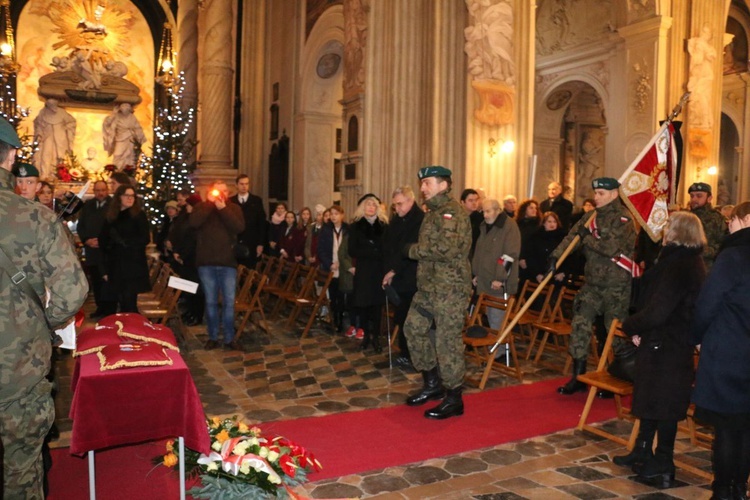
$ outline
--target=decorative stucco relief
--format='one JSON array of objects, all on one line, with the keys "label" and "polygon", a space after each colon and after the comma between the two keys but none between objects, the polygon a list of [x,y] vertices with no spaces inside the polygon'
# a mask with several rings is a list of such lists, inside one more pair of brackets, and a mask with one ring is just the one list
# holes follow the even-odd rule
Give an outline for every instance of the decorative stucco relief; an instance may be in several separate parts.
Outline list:
[{"label": "decorative stucco relief", "polygon": [[547,55],[589,42],[593,41],[611,31],[612,27],[611,22],[612,0],[539,0],[537,4],[537,20],[536,43],[537,52],[541,55]]},{"label": "decorative stucco relief", "polygon": [[650,108],[651,97],[653,89],[650,73],[650,64],[644,58],[639,62],[632,64],[632,68],[634,75],[631,82],[632,92],[632,109],[639,115],[645,114]]},{"label": "decorative stucco relief", "polygon": [[468,71],[472,78],[472,85],[480,99],[474,113],[475,118],[481,123],[489,125],[506,125],[513,122],[514,112],[516,70],[513,40],[513,28],[514,12],[510,0],[465,0],[470,17],[469,26],[464,30],[465,38],[465,51],[468,57]]},{"label": "decorative stucco relief", "polygon": [[627,5],[628,10],[627,15],[628,24],[654,16],[656,14],[655,9],[654,0],[628,0]]},{"label": "decorative stucco relief", "polygon": [[735,90],[731,90],[723,94],[723,102],[728,105],[736,108],[740,108],[744,105],[745,99],[745,94]]},{"label": "decorative stucco relief", "polygon": [[344,94],[349,95],[364,89],[365,75],[365,62],[364,58],[367,40],[367,15],[364,0],[345,0],[344,5],[344,28],[345,32],[344,53]]}]

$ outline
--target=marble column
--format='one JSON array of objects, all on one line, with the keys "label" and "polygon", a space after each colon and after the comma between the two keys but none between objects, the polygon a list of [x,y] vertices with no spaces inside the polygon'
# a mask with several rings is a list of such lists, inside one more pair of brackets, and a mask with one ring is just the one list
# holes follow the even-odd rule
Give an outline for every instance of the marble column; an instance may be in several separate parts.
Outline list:
[{"label": "marble column", "polygon": [[200,184],[219,178],[232,182],[236,171],[232,169],[231,156],[232,130],[233,64],[232,66],[234,24],[235,20],[233,0],[214,0],[203,7],[203,17],[201,37],[203,41],[200,62],[200,71],[201,75],[199,103],[199,166],[194,175]]},{"label": "marble column", "polygon": [[[176,31],[175,35],[177,58],[177,72],[182,73],[184,86],[183,95],[183,103],[185,107],[192,107],[197,109],[198,79],[198,0],[180,0],[178,6]],[[197,135],[197,123],[194,123],[188,134],[188,140],[195,140]],[[194,162],[196,155],[195,148],[187,162]]]}]

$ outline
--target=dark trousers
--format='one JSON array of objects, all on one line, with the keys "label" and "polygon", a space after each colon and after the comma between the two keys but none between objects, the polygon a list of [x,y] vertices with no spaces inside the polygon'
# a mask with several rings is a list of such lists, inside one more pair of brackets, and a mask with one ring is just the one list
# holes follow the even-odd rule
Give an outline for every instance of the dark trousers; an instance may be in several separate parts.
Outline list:
[{"label": "dark trousers", "polygon": [[103,280],[101,271],[98,265],[86,265],[85,271],[89,278],[96,306],[96,312],[105,315],[113,314],[117,312],[117,302],[110,297],[106,289],[108,284]]},{"label": "dark trousers", "polygon": [[714,426],[715,435],[713,447],[713,468],[716,483],[727,484],[734,483],[740,485],[746,484],[750,473],[750,429],[742,428],[729,428],[719,425]]},{"label": "dark trousers", "polygon": [[410,359],[408,346],[404,332],[404,323],[408,314],[413,298],[416,292],[399,292],[399,296],[401,300],[400,306],[394,306],[394,315],[392,327],[399,326],[397,338],[401,357],[402,356]]}]

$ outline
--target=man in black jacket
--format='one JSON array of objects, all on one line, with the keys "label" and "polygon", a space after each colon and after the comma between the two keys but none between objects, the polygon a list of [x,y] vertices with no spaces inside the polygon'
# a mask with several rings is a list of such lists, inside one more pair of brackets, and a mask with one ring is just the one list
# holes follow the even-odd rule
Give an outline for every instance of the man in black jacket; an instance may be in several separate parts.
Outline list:
[{"label": "man in black jacket", "polygon": [[400,354],[395,363],[404,367],[411,367],[411,361],[406,340],[403,331],[403,325],[410,307],[413,297],[417,290],[416,278],[417,262],[404,255],[404,248],[418,241],[420,227],[424,218],[424,213],[415,202],[415,196],[411,187],[407,186],[398,187],[393,193],[392,200],[395,212],[386,230],[384,237],[384,269],[388,270],[383,279],[383,287],[390,286],[399,297],[389,297],[394,302],[394,325],[399,325],[398,338]]},{"label": "man in black jacket", "polygon": [[549,211],[556,213],[560,219],[562,228],[566,231],[570,228],[573,206],[572,202],[563,197],[562,191],[562,186],[556,182],[551,182],[548,186],[548,199],[542,201],[540,205],[541,215]]},{"label": "man in black jacket", "polygon": [[247,174],[241,174],[236,179],[237,194],[229,198],[229,201],[240,206],[244,217],[245,225],[244,229],[238,236],[238,243],[247,246],[250,255],[246,258],[238,259],[238,263],[253,269],[263,251],[264,245],[267,239],[267,228],[266,215],[261,198],[250,193],[250,180]]},{"label": "man in black jacket", "polygon": [[108,296],[102,277],[100,267],[102,257],[98,239],[105,221],[106,214],[111,200],[109,196],[108,185],[106,181],[101,180],[94,183],[94,198],[85,202],[80,213],[77,226],[77,232],[84,247],[84,253],[85,257],[84,268],[90,279],[96,305],[96,309],[92,316],[94,318],[102,317],[117,312],[117,303]]}]

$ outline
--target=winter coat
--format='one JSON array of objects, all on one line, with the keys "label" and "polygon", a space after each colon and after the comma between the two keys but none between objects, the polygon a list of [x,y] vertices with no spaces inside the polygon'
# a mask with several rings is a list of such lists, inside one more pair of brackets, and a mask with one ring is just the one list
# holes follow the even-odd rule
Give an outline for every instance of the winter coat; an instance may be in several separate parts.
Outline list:
[{"label": "winter coat", "polygon": [[[491,288],[492,281],[504,282],[509,294],[516,294],[518,286],[518,264],[521,246],[521,236],[516,222],[502,211],[488,229],[486,221],[481,224],[480,233],[472,260],[472,273],[477,279],[477,294],[484,293],[501,297],[505,291],[501,288],[496,290]],[[508,274],[506,272],[502,258],[503,255],[509,255],[514,261]]]},{"label": "winter coat", "polygon": [[197,267],[204,266],[236,267],[237,263],[234,253],[234,246],[237,241],[237,235],[244,229],[245,225],[241,209],[237,204],[229,203],[221,210],[217,209],[213,202],[206,201],[196,204],[188,220],[189,226],[196,229],[197,244],[196,257],[196,263]]},{"label": "winter coat", "polygon": [[[317,248],[317,262],[321,269],[325,271],[330,271],[333,260],[334,234],[334,226],[332,222],[328,222],[323,225],[319,232]],[[343,238],[349,233],[349,225],[342,222],[340,230],[340,237],[342,240],[339,245],[339,251],[343,242]],[[343,268],[340,264],[339,270],[340,274]]]},{"label": "winter coat", "polygon": [[[541,226],[529,239],[527,247],[524,252],[527,264],[527,268],[529,279],[535,280],[537,275],[545,275],[548,267],[547,263],[548,259],[552,252],[559,244],[565,236],[565,231],[561,228],[551,231],[547,231]],[[567,272],[567,258],[559,270],[559,272]]]},{"label": "winter coat", "polygon": [[354,265],[348,250],[349,246],[349,232],[347,231],[343,236],[340,244],[338,253],[339,263],[339,291],[343,293],[349,293],[353,292],[354,286],[354,276],[349,271]]},{"label": "winter coat", "polygon": [[349,255],[353,258],[356,271],[354,277],[354,292],[353,307],[367,307],[384,303],[384,292],[382,288],[382,280],[384,275],[383,266],[383,253],[382,244],[386,225],[377,218],[372,225],[363,217],[351,224],[350,228],[348,249]]},{"label": "winter coat", "polygon": [[417,270],[417,261],[409,258],[404,253],[404,249],[409,245],[418,241],[420,227],[424,218],[424,213],[415,201],[409,212],[403,218],[396,214],[392,217],[384,235],[384,269],[386,273],[392,270],[395,274],[392,280],[391,285],[397,293],[414,294],[417,290],[416,276]]},{"label": "winter coat", "polygon": [[296,260],[297,257],[304,258],[304,247],[306,238],[305,231],[294,224],[287,232],[288,227],[284,227],[284,231],[283,231],[279,241],[279,250],[285,250],[289,260]]},{"label": "winter coat", "polygon": [[691,389],[694,377],[693,360],[693,348],[689,334],[693,316],[695,302],[706,275],[700,249],[668,244],[661,252],[655,265],[645,273],[642,279],[642,290],[635,314],[623,321],[623,330],[630,336],[639,335],[642,341],[636,351],[634,389],[632,413],[640,418],[663,420],[680,420],[685,418],[690,399]]},{"label": "winter coat", "polygon": [[693,396],[693,400],[697,406],[722,414],[750,414],[750,229],[746,227],[727,236],[696,303],[696,311],[692,330],[694,343],[702,345]]},{"label": "winter coat", "polygon": [[146,246],[150,240],[150,230],[148,221],[144,212],[140,211],[133,215],[130,209],[119,211],[115,220],[105,222],[99,237],[100,248],[103,252],[102,274],[107,275],[111,292],[118,294],[131,295],[151,290],[146,255]]}]

